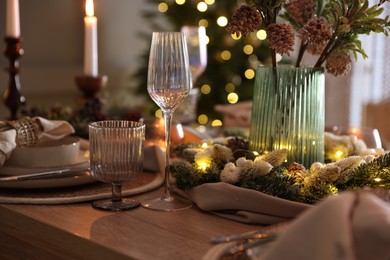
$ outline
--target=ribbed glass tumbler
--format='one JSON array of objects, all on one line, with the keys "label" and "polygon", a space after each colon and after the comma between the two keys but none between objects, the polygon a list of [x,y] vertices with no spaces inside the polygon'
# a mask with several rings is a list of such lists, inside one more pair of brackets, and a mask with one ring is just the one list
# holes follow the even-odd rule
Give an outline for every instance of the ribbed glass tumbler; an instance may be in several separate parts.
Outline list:
[{"label": "ribbed glass tumbler", "polygon": [[325,83],[324,70],[321,68],[314,68],[308,67],[298,68],[287,66],[279,67],[275,68],[271,67],[259,66],[257,69],[254,88],[250,135],[249,139],[251,149],[259,152],[264,153],[280,149],[287,149],[288,153],[287,159],[289,164],[295,162],[302,164],[306,167],[310,167],[313,162],[323,162],[324,158],[324,93]]},{"label": "ribbed glass tumbler", "polygon": [[137,207],[140,203],[131,199],[123,199],[121,194],[123,184],[132,180],[137,175],[141,173],[143,169],[143,145],[145,137],[145,125],[139,122],[116,120],[109,120],[90,123],[89,128],[90,156],[90,164],[93,177],[99,181],[106,183],[111,183],[112,187],[112,198],[107,200],[102,200],[94,201],[92,205],[96,208],[111,210],[116,211]]}]

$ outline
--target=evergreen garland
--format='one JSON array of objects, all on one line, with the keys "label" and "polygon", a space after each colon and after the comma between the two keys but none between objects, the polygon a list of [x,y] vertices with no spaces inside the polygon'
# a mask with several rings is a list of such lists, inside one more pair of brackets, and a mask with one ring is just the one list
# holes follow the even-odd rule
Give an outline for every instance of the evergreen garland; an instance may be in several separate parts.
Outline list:
[{"label": "evergreen garland", "polygon": [[[290,200],[313,204],[326,197],[347,190],[366,187],[390,189],[390,153],[381,155],[371,160],[366,156],[352,156],[339,161],[327,164],[315,163],[308,170],[302,165],[294,163],[288,167],[284,164],[287,154],[285,150],[277,150],[270,153],[253,158],[253,152],[251,157],[232,158],[233,151],[229,151],[229,137],[226,142],[219,142],[206,148],[202,148],[198,145],[195,149],[192,145],[181,144],[179,150],[181,154],[186,154],[186,150],[190,148],[192,155],[189,159],[177,161],[171,165],[171,171],[176,180],[176,186],[181,189],[188,189],[206,183],[213,183],[223,181],[243,188],[252,189],[270,195]],[[207,162],[207,167],[200,167],[202,161]]]},{"label": "evergreen garland", "polygon": [[366,186],[373,187],[379,187],[383,188],[390,189],[390,153],[388,153],[376,158],[370,162],[366,164],[362,164],[354,169],[347,171],[345,175],[336,182],[336,187],[341,190],[349,189],[353,189]]}]

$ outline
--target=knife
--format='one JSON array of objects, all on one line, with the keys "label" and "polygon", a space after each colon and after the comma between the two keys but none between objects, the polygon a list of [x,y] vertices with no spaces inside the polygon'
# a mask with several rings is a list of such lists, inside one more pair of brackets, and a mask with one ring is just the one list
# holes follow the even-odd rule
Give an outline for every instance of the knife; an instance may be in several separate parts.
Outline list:
[{"label": "knife", "polygon": [[52,171],[43,172],[28,174],[13,176],[0,177],[0,183],[12,182],[16,181],[37,180],[44,179],[63,178],[76,177],[91,176],[91,172],[89,168],[85,169],[81,169],[77,170],[68,169]]}]

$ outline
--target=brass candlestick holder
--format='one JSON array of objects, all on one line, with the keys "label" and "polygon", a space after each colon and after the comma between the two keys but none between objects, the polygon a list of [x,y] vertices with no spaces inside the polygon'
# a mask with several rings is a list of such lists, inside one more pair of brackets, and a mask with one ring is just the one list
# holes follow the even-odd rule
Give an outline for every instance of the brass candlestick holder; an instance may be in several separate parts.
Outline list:
[{"label": "brass candlestick holder", "polygon": [[26,101],[25,97],[22,95],[19,77],[19,58],[23,55],[23,51],[20,38],[5,37],[5,43],[6,43],[3,54],[10,60],[10,65],[7,69],[10,77],[8,86],[4,92],[3,97],[3,101],[6,107],[8,107],[10,111],[10,117],[9,119],[13,120],[17,118],[17,114],[19,107],[25,105]]}]

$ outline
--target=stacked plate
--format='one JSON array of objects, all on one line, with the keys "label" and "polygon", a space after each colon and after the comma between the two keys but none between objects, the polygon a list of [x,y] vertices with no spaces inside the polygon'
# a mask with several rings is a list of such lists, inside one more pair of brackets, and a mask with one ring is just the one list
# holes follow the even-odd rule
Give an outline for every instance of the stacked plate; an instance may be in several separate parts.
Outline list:
[{"label": "stacked plate", "polygon": [[[80,140],[76,137],[68,136],[68,137],[39,144],[33,147],[16,147],[11,156],[0,170],[0,175],[5,176],[18,176],[28,174],[40,174],[46,172],[54,172],[50,178],[41,178],[33,180],[17,181],[4,182],[0,183],[0,187],[15,188],[44,188],[61,187],[77,185],[93,182],[95,180],[89,175],[89,171],[84,171],[89,168],[89,151],[80,145]],[[72,172],[75,171],[85,172],[85,174],[71,175],[73,174],[55,174],[56,172],[60,173]]]}]

